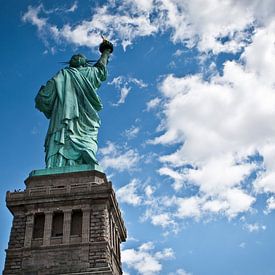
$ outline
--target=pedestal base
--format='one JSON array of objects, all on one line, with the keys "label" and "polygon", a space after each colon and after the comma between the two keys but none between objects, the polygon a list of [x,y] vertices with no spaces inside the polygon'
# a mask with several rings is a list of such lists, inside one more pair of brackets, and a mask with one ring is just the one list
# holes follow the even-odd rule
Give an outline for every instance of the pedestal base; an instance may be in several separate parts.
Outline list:
[{"label": "pedestal base", "polygon": [[84,165],[72,166],[58,167],[54,168],[46,169],[33,170],[29,175],[30,177],[35,176],[47,175],[56,174],[70,173],[74,172],[89,171],[97,171],[103,173],[103,168],[99,165],[93,164],[95,165]]},{"label": "pedestal base", "polygon": [[19,275],[84,274],[121,275],[120,243],[126,240],[126,230],[120,213],[111,182],[107,181],[105,174],[98,171],[82,171],[63,173],[55,173],[41,174],[41,170],[34,170],[25,182],[27,188],[22,192],[7,192],[6,200],[8,208],[14,216],[6,258],[5,268],[3,274],[8,275]]}]

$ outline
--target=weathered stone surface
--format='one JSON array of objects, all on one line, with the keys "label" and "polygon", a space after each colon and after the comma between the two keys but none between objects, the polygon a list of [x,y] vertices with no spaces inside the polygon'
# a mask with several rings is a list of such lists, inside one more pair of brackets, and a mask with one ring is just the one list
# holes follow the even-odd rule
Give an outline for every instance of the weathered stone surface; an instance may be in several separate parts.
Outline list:
[{"label": "weathered stone surface", "polygon": [[[105,174],[95,171],[80,172],[29,177],[26,181],[26,190],[19,192],[7,192],[7,205],[14,217],[7,251],[4,275],[26,274],[30,275],[67,274],[95,274],[122,275],[119,244],[126,240],[126,230],[120,213],[111,182],[107,181]],[[39,213],[45,213],[45,221],[43,238],[35,238],[33,232],[34,216]],[[63,213],[63,230],[60,236],[52,236],[53,216],[54,212]],[[78,235],[71,235],[71,219],[73,211],[82,211],[82,223]]]}]

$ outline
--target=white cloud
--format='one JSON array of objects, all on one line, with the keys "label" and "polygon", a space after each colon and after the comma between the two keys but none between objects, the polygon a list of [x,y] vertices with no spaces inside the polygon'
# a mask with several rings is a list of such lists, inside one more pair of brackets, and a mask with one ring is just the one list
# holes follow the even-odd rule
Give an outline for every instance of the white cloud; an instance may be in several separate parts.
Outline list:
[{"label": "white cloud", "polygon": [[161,251],[159,251],[155,253],[155,257],[160,260],[165,259],[174,258],[174,252],[172,248],[166,248]]},{"label": "white cloud", "polygon": [[148,220],[155,226],[159,226],[168,231],[163,234],[168,235],[172,233],[178,234],[179,230],[178,218],[176,214],[176,209],[178,208],[177,201],[177,197],[155,196],[154,194],[155,188],[149,187],[151,188],[144,188],[145,194],[143,203],[146,207],[143,216],[139,219],[143,222]]},{"label": "white cloud", "polygon": [[[99,44],[101,40],[100,35],[102,33],[107,33],[109,38],[115,42],[118,38],[125,50],[127,46],[131,45],[133,40],[137,37],[151,35],[157,31],[157,27],[153,24],[150,21],[149,13],[141,11],[137,14],[129,14],[132,5],[132,1],[127,4],[125,0],[125,5],[117,4],[115,11],[117,13],[113,13],[114,9],[113,2],[107,2],[107,5],[96,8],[91,16],[90,20],[84,20],[77,24],[71,25],[67,23],[60,27],[49,23],[47,25],[43,24],[42,19],[38,17],[39,12],[43,11],[40,6],[37,8],[30,6],[29,10],[23,15],[23,19],[27,18],[31,18],[30,22],[41,30],[42,27],[49,29],[54,26],[57,31],[55,34],[55,39],[62,39],[70,43],[76,44],[78,46],[87,46],[93,48]],[[75,11],[77,7],[77,1],[76,3],[67,11]],[[149,8],[149,6],[144,4],[143,6]],[[121,7],[125,7],[124,11]],[[50,32],[48,35],[52,35]]]},{"label": "white cloud", "polygon": [[159,169],[160,176],[161,175],[165,175],[169,176],[175,180],[181,180],[183,178],[181,174],[177,172],[170,168],[166,167],[163,167]]},{"label": "white cloud", "polygon": [[[241,166],[236,168],[236,172],[234,175],[234,167],[232,171],[226,166],[220,166],[218,162],[211,169],[213,163],[207,164],[202,170],[198,169],[193,169],[189,172],[180,173],[170,168],[164,167],[159,170],[159,174],[171,177],[174,181],[173,187],[177,191],[182,188],[183,184],[185,183],[187,187],[194,186],[199,186],[199,196],[186,198],[177,198],[178,211],[177,215],[182,218],[185,217],[193,217],[197,219],[203,214],[215,213],[214,214],[222,213],[226,214],[229,218],[233,218],[239,213],[250,210],[251,206],[255,201],[254,197],[250,195],[244,190],[235,187],[240,185],[240,181],[244,178],[239,176],[246,172],[246,168]],[[208,172],[204,173],[204,169]]]},{"label": "white cloud", "polygon": [[47,20],[48,19],[39,17],[39,14],[43,8],[42,4],[40,4],[40,5],[36,7],[28,6],[28,10],[27,11],[22,17],[23,22],[28,22],[35,26],[40,30],[44,27],[45,27],[47,23]]},{"label": "white cloud", "polygon": [[154,247],[155,247],[153,242],[151,241],[144,243],[141,245],[140,244],[139,250],[142,251],[148,251],[154,249]]},{"label": "white cloud", "polygon": [[148,102],[147,102],[146,106],[147,104],[147,106],[146,110],[149,111],[159,106],[161,102],[161,99],[157,97],[152,99]]},{"label": "white cloud", "polygon": [[115,169],[119,171],[129,170],[134,167],[137,163],[139,159],[139,155],[133,150],[131,149],[129,150],[124,152],[120,154],[111,156],[104,156],[101,161],[101,164],[105,169],[110,168]]},{"label": "white cloud", "polygon": [[164,109],[165,121],[162,120],[163,134],[155,138],[152,143],[169,145],[176,144],[177,148],[174,152],[160,157],[163,167],[158,170],[160,174],[170,177],[174,182],[173,186],[177,191],[186,183],[199,189],[197,195],[203,201],[197,205],[199,213],[206,211],[226,214],[230,219],[242,212],[250,211],[255,199],[255,194],[244,184],[252,173],[257,172],[257,178],[253,185],[255,191],[259,193],[275,192],[275,129],[274,123],[275,111],[275,87],[272,73],[274,69],[275,50],[274,45],[275,37],[274,28],[275,20],[262,27],[257,29],[249,44],[243,51],[240,61],[225,61],[222,75],[212,75],[208,81],[198,74],[184,77],[166,76],[161,82],[159,87],[165,99]]},{"label": "white cloud", "polygon": [[193,219],[198,222],[205,218],[211,220],[215,215],[219,214],[223,216],[227,216],[230,219],[234,218],[241,213],[250,211],[252,205],[256,200],[244,190],[237,188],[230,188],[216,196],[209,196],[208,194],[198,193],[195,195],[189,195],[183,196],[177,195],[167,196],[151,194],[149,197],[143,196],[143,202],[142,204],[146,206],[146,210],[141,218],[142,222],[149,220],[154,226],[159,226],[166,230],[163,235],[168,235],[172,233],[177,234],[184,224],[182,222],[187,219]]},{"label": "white cloud", "polygon": [[271,171],[267,173],[264,173],[258,177],[258,179],[255,183],[255,189],[259,192],[263,193],[266,192],[270,192],[275,193],[275,171]]},{"label": "white cloud", "polygon": [[109,141],[108,140],[107,145],[108,146],[100,148],[99,153],[100,153],[105,156],[105,155],[116,154],[117,152],[117,145],[116,147],[115,143]]},{"label": "white cloud", "polygon": [[131,45],[133,40],[137,37],[139,37],[151,35],[157,31],[157,27],[150,22],[150,18],[148,13],[140,12],[136,14],[129,14],[129,9],[126,4],[123,10],[118,8],[117,13],[113,13],[105,7],[97,9],[96,13],[90,21],[94,28],[98,29],[101,32],[107,32],[111,38],[116,39],[116,37],[120,40],[125,50],[127,46]]},{"label": "white cloud", "polygon": [[66,11],[69,12],[73,12],[77,10],[78,6],[78,2],[76,0],[71,7]]},{"label": "white cloud", "polygon": [[178,269],[176,272],[177,275],[193,275],[191,273],[186,271],[183,269]]},{"label": "white cloud", "polygon": [[124,135],[129,139],[131,139],[135,138],[138,134],[140,130],[140,128],[138,127],[132,126],[131,128],[127,129],[124,131]]},{"label": "white cloud", "polygon": [[116,88],[120,93],[120,97],[117,103],[113,104],[115,106],[125,103],[126,98],[132,89],[132,85],[136,86],[141,89],[147,87],[147,84],[143,82],[143,80],[132,77],[119,76],[114,78],[113,79],[113,80],[107,83],[110,85],[114,85]]},{"label": "white cloud", "polygon": [[180,190],[182,187],[184,183],[184,175],[168,167],[163,167],[158,170],[158,171],[160,175],[165,175],[170,177],[174,180],[173,187],[176,191]]},{"label": "white cloud", "polygon": [[179,49],[177,49],[173,55],[177,57],[181,56],[184,52],[183,50]]},{"label": "white cloud", "polygon": [[131,149],[123,149],[111,142],[108,142],[107,146],[100,149],[98,153],[102,155],[100,162],[101,166],[106,169],[111,168],[120,171],[130,170],[134,169],[140,158],[139,154],[135,150]]},{"label": "white cloud", "polygon": [[224,155],[223,157],[209,158],[209,160],[198,169],[191,169],[186,176],[186,180],[193,183],[195,185],[199,186],[201,191],[207,194],[212,195],[216,195],[229,189],[239,184],[246,176],[250,174],[254,167],[253,165],[245,163],[236,165],[235,161],[230,156]]},{"label": "white cloud", "polygon": [[208,200],[203,204],[202,209],[204,211],[210,213],[222,213],[228,209],[228,202],[221,198],[218,199]]},{"label": "white cloud", "polygon": [[[77,24],[71,25],[66,23],[58,28],[57,38],[78,45],[87,46],[92,48],[99,44],[99,33],[107,33],[109,39],[119,42],[125,49],[135,41],[138,37],[150,36],[167,31],[171,32],[171,41],[174,43],[180,42],[189,47],[197,46],[201,52],[206,52],[211,51],[215,53],[223,52],[237,52],[247,45],[251,35],[248,29],[252,27],[269,23],[272,19],[275,13],[272,0],[268,0],[263,4],[261,0],[243,1],[237,1],[199,0],[187,1],[167,0],[133,1],[126,0],[122,1],[106,1],[106,4],[93,10],[91,17]],[[40,23],[41,18],[38,18],[38,12],[35,15],[36,20],[30,22],[40,28],[46,26]],[[76,2],[69,10],[73,11],[78,7]],[[27,17],[28,10],[23,17]],[[36,7],[30,7],[33,11]],[[47,23],[49,26],[54,24]]]},{"label": "white cloud", "polygon": [[184,270],[185,269],[179,268],[181,269],[177,269],[175,273],[170,273],[167,275],[191,275],[193,274]]},{"label": "white cloud", "polygon": [[125,3],[129,3],[128,4],[131,8],[132,6],[133,12],[135,12],[137,8],[140,12],[142,12],[149,13],[152,9],[153,8],[154,0],[125,0]]},{"label": "white cloud", "polygon": [[154,246],[152,242],[142,244],[138,249],[128,249],[122,250],[122,260],[123,264],[127,266],[127,268],[135,270],[137,274],[148,275],[155,275],[160,273],[162,269],[162,265],[161,261],[173,258],[174,256],[173,250],[170,248],[166,248],[161,251],[154,252]]},{"label": "white cloud", "polygon": [[174,225],[175,223],[170,213],[160,213],[162,214],[157,214],[152,216],[151,219],[152,224],[156,226],[160,226],[164,228],[168,227],[166,226]]},{"label": "white cloud", "polygon": [[131,88],[129,87],[125,87],[125,86],[121,88],[120,93],[120,98],[118,102],[117,103],[118,105],[121,104],[125,103],[125,100],[127,96],[131,90]]},{"label": "white cloud", "polygon": [[102,41],[101,36],[100,38],[100,33],[94,30],[93,25],[89,22],[83,22],[82,25],[72,26],[68,25],[68,24],[64,25],[61,29],[54,29],[56,30],[54,34],[55,34],[56,39],[65,39],[65,40],[78,46],[86,46],[91,48],[98,47],[98,46]]},{"label": "white cloud", "polygon": [[142,88],[146,88],[148,86],[143,80],[131,77],[129,79],[129,83],[132,83],[136,85],[137,87]]},{"label": "white cloud", "polygon": [[239,245],[240,248],[245,248],[246,247],[246,243],[245,242],[241,242]]},{"label": "white cloud", "polygon": [[129,184],[125,185],[117,190],[116,193],[116,195],[119,201],[125,203],[135,206],[140,205],[140,204],[142,200],[141,195],[140,197],[137,193],[137,187],[140,183],[137,179],[133,179]]},{"label": "white cloud", "polygon": [[153,186],[149,185],[147,185],[144,189],[145,195],[149,198],[151,198],[155,190],[155,188]]},{"label": "white cloud", "polygon": [[244,223],[244,229],[252,233],[253,232],[259,232],[261,230],[266,230],[266,226],[264,225],[262,225],[258,223],[250,224],[246,223],[245,225]]},{"label": "white cloud", "polygon": [[177,198],[176,201],[177,206],[178,204],[178,209],[176,215],[177,216],[181,218],[199,218],[201,214],[200,207],[200,202],[201,204],[200,198],[196,197],[191,197],[187,198]]},{"label": "white cloud", "polygon": [[274,196],[270,196],[272,197],[268,198],[267,203],[267,208],[265,212],[267,214],[274,210],[275,210],[275,198]]},{"label": "white cloud", "polygon": [[233,218],[239,214],[239,213],[246,212],[250,210],[252,205],[255,201],[255,198],[248,194],[243,190],[237,188],[227,189],[226,193],[221,195],[227,202],[228,204],[228,209],[226,209],[226,214],[227,214],[229,218]]}]

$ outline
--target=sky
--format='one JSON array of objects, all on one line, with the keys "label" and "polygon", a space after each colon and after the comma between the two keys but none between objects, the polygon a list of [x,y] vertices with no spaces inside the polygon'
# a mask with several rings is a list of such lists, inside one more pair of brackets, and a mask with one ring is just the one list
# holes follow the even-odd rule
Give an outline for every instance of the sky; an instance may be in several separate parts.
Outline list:
[{"label": "sky", "polygon": [[1,271],[3,269],[12,217],[5,205],[6,190],[24,189],[24,181],[32,170],[44,168],[44,140],[49,121],[34,107],[34,99],[40,87],[65,65],[60,62],[68,61],[74,53],[83,53],[90,59],[99,59],[98,47],[103,33],[115,46],[108,66],[108,78],[98,91],[105,108],[99,113],[103,124],[100,129],[98,159],[108,178],[112,181],[128,232],[128,241],[121,246],[124,275],[163,275],[236,275],[275,274],[274,250],[275,204],[275,93],[274,73],[275,69],[275,6],[273,0],[181,0],[31,1],[1,0],[0,18],[1,52],[0,89],[1,118],[0,199],[1,231],[0,243]]}]

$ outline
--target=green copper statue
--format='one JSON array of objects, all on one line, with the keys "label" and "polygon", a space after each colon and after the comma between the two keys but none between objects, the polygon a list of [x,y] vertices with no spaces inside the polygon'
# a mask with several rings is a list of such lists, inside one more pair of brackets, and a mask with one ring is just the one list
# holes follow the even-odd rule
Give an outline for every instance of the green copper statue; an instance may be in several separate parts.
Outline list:
[{"label": "green copper statue", "polygon": [[47,82],[46,86],[41,87],[35,99],[37,109],[44,113],[46,117],[50,120],[49,128],[45,140],[45,154],[46,168],[81,165],[82,164],[98,164],[96,157],[98,130],[101,122],[98,113],[103,107],[97,91],[102,81],[106,81],[107,73],[106,66],[108,62],[108,58],[113,50],[113,45],[104,38],[99,48],[101,56],[95,65],[90,65],[89,61],[81,54],[73,55],[69,62],[69,66],[61,70],[51,79]]}]

